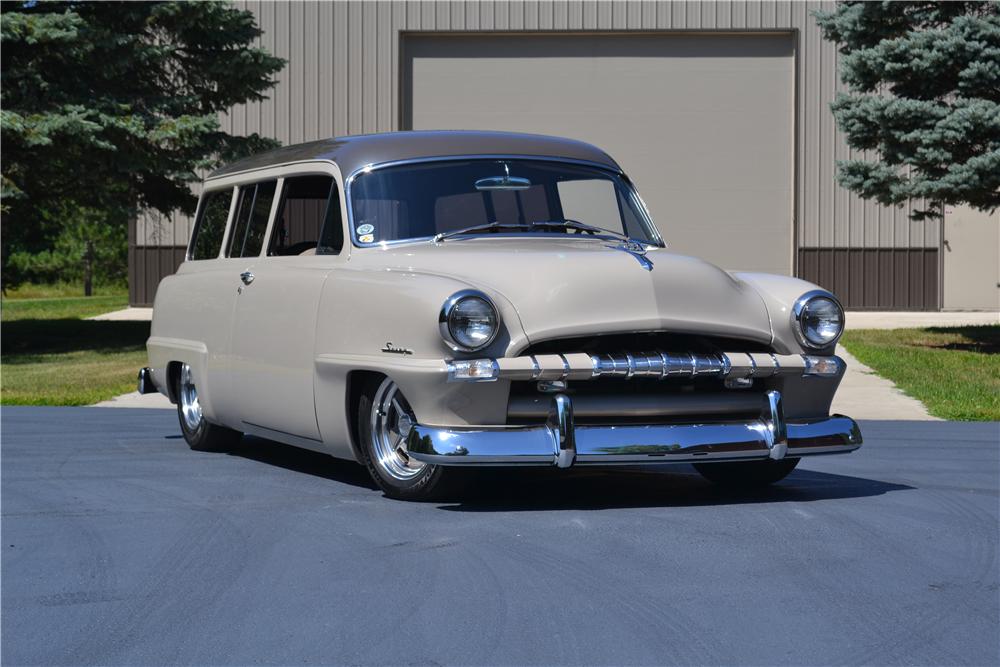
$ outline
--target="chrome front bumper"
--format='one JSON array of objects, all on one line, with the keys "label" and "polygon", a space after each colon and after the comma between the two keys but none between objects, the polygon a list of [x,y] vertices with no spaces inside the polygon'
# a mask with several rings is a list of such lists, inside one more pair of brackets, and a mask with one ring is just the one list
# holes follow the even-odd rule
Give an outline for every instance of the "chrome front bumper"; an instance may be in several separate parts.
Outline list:
[{"label": "chrome front bumper", "polygon": [[574,425],[571,397],[563,394],[554,395],[548,418],[544,425],[451,428],[414,425],[407,438],[408,455],[417,460],[438,465],[551,465],[564,468],[574,465],[608,465],[766,459],[851,452],[861,446],[863,438],[854,419],[839,415],[808,421],[784,421],[780,392],[769,391],[760,418],[747,422],[723,422],[657,425]]}]

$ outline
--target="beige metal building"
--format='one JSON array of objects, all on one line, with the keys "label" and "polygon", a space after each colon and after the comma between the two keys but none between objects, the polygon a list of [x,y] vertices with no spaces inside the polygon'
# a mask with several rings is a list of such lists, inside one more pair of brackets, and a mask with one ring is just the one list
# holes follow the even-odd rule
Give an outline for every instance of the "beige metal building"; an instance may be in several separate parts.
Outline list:
[{"label": "beige metal building", "polygon": [[[910,221],[908,208],[884,208],[854,197],[834,183],[835,161],[852,155],[838,135],[828,106],[839,88],[836,49],[822,38],[810,12],[826,4],[789,2],[601,2],[236,2],[257,15],[264,47],[289,62],[269,100],[235,108],[222,122],[234,134],[257,132],[289,144],[338,135],[409,129],[499,129],[554,134],[588,140],[609,151],[634,179],[670,247],[702,256],[728,269],[758,270],[798,275],[835,291],[850,309],[997,308],[1000,273],[1000,219],[955,210],[945,223]],[[178,215],[172,219],[140,218],[130,236],[131,302],[151,303],[158,280],[182,260],[191,222]]]}]

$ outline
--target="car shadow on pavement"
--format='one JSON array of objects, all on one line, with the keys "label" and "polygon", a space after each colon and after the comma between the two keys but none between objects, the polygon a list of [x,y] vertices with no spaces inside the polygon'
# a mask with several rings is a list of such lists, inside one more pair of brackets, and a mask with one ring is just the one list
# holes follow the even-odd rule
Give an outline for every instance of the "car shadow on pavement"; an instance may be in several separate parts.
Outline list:
[{"label": "car shadow on pavement", "polygon": [[364,466],[355,463],[336,459],[326,454],[283,444],[257,437],[245,436],[237,447],[227,452],[228,454],[292,471],[311,475],[333,481],[373,490],[377,488]]},{"label": "car shadow on pavement", "polygon": [[[688,465],[632,466],[625,468],[580,468],[568,470],[549,468],[487,468],[463,471],[470,479],[459,495],[438,503],[440,510],[470,512],[606,509],[638,507],[698,506],[790,502],[806,502],[876,496],[894,491],[909,490],[915,487],[872,479],[799,469],[777,484],[761,489],[742,490],[721,488],[705,480]],[[370,490],[378,489],[365,468],[359,464],[335,459],[327,455],[248,435],[228,454],[276,467]]]},{"label": "car shadow on pavement", "polygon": [[686,464],[660,467],[573,470],[567,471],[548,469],[501,470],[495,469],[480,471],[473,491],[452,503],[440,504],[439,510],[470,512],[608,509],[642,507],[679,507],[819,501],[877,496],[893,491],[910,490],[915,487],[871,479],[805,470],[795,471],[784,480],[769,487],[745,490],[725,489],[708,482]]}]

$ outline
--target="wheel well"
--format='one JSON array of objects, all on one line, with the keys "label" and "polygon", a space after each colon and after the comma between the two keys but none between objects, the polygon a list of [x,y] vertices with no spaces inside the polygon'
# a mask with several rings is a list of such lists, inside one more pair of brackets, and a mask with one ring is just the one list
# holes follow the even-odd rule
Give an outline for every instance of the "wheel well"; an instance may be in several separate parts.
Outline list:
[{"label": "wheel well", "polygon": [[364,389],[370,383],[385,377],[384,374],[372,371],[353,371],[347,374],[346,409],[348,418],[349,432],[352,448],[358,461],[363,461],[361,450],[361,440],[360,425],[358,419],[358,405]]},{"label": "wheel well", "polygon": [[167,391],[170,401],[175,404],[178,402],[177,390],[182,362],[178,361],[172,361],[167,364],[166,372],[167,382]]}]

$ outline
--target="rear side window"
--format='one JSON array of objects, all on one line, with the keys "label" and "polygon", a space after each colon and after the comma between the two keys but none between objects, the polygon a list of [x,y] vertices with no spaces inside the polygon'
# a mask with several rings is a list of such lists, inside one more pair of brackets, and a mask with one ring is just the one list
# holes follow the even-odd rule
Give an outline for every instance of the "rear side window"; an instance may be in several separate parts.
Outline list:
[{"label": "rear side window", "polygon": [[343,248],[343,230],[338,189],[332,176],[310,175],[285,178],[282,197],[269,245],[268,255],[338,254]]},{"label": "rear side window", "polygon": [[190,259],[195,260],[212,259],[217,258],[221,249],[232,198],[232,189],[208,192],[203,196],[201,206],[196,220],[194,236],[191,247]]},{"label": "rear side window", "polygon": [[239,188],[237,208],[227,254],[230,257],[255,257],[259,255],[263,246],[269,216],[276,189],[276,181],[272,180],[245,186]]}]

